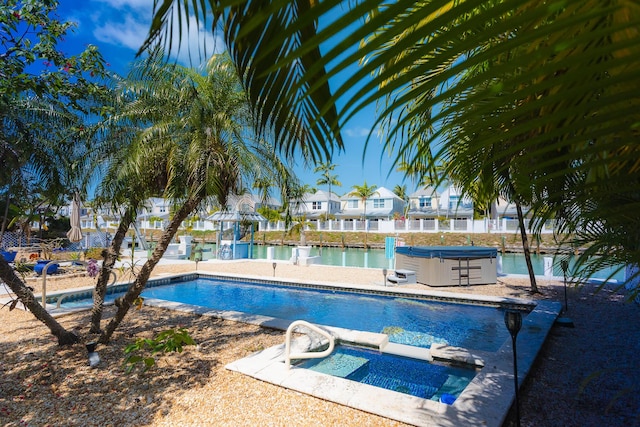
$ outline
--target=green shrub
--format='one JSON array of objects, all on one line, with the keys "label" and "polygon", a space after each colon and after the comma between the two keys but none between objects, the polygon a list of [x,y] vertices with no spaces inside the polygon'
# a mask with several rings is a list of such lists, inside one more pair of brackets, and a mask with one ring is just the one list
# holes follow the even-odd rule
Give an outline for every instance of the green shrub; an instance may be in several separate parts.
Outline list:
[{"label": "green shrub", "polygon": [[150,339],[140,338],[134,343],[127,346],[124,351],[126,356],[124,363],[126,373],[132,372],[141,362],[145,372],[156,364],[154,355],[158,353],[178,352],[182,352],[185,345],[197,345],[186,329],[180,328],[166,330],[159,333],[154,338]]}]

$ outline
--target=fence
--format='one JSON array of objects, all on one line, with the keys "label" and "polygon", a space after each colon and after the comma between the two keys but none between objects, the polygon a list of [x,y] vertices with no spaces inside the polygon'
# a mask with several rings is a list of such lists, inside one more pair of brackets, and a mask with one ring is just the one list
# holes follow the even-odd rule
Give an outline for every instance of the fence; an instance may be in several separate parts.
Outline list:
[{"label": "fence", "polygon": [[[428,219],[390,220],[330,220],[326,221],[312,220],[308,221],[307,230],[348,232],[353,231],[364,231],[386,233],[421,232],[431,233],[446,232],[485,233],[516,233],[519,229],[518,220],[505,218],[498,220],[484,219],[480,220],[464,219],[449,219],[441,220],[428,218]],[[286,231],[284,221],[259,223],[259,231]],[[541,234],[553,234],[554,221],[547,221],[541,230]],[[528,229],[529,220],[525,218],[525,228]]]},{"label": "fence", "polygon": [[[61,238],[61,242],[64,246],[64,249],[72,251],[77,251],[93,247],[105,247],[110,243],[108,233],[94,231],[83,233],[83,239],[79,242],[73,243]],[[27,238],[23,233],[7,231],[2,236],[2,241],[0,245],[0,248],[5,249],[27,247],[38,247],[46,241],[36,237]]]}]

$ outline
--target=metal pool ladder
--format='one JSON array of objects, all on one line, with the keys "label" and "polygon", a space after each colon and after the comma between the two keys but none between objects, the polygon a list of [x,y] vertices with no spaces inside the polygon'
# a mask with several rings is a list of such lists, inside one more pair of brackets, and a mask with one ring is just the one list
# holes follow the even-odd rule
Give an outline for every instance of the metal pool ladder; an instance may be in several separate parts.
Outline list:
[{"label": "metal pool ladder", "polygon": [[[330,333],[304,320],[298,320],[291,323],[287,329],[285,341],[285,365],[288,370],[291,366],[291,359],[303,359],[322,358],[331,354],[335,346],[335,339]],[[329,347],[325,350],[321,352],[313,352],[291,353],[291,335],[296,326],[304,326],[321,335],[329,340]]]}]

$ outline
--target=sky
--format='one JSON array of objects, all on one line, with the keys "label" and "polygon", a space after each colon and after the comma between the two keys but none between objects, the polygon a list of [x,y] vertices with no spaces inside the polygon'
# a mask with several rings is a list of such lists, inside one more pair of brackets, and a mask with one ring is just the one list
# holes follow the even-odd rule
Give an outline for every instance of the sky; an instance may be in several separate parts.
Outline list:
[{"label": "sky", "polygon": [[[88,43],[96,45],[108,63],[111,71],[124,75],[135,58],[135,54],[146,38],[151,20],[153,0],[61,0],[58,12],[61,19],[76,23],[77,27],[72,33],[68,34],[60,48],[67,54],[73,55],[82,51]],[[371,107],[359,114],[343,128],[343,138],[345,142],[345,150],[339,153],[335,153],[331,161],[335,166],[334,173],[343,186],[331,188],[339,195],[351,192],[354,185],[368,184],[393,190],[395,185],[405,185],[409,194],[415,190],[414,185],[409,181],[404,181],[402,174],[394,171],[392,158],[383,152],[381,143],[375,132],[364,154],[363,149],[375,118],[375,108]],[[180,52],[172,52],[173,58],[184,65],[198,66],[198,43],[207,46],[208,54],[217,53],[224,49],[222,41],[214,38],[212,31],[196,24],[195,19],[191,18],[188,35],[183,35]],[[302,183],[315,187],[320,174],[313,172],[313,166],[306,168],[301,164],[296,164],[295,171]],[[318,188],[327,191],[326,186]],[[191,49],[191,62],[189,56],[189,49]]]}]

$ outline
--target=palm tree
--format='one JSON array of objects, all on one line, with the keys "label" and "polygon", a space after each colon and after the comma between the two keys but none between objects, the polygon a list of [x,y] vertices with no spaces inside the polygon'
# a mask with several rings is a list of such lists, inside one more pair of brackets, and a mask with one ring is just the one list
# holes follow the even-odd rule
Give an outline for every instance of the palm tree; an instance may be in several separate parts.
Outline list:
[{"label": "palm tree", "polygon": [[251,118],[246,101],[234,71],[227,57],[218,55],[210,58],[205,75],[177,65],[164,64],[155,69],[140,69],[141,73],[153,73],[154,79],[141,79],[126,89],[129,94],[135,88],[137,96],[128,107],[125,114],[138,122],[147,124],[134,141],[133,153],[125,167],[134,176],[148,170],[158,158],[162,159],[166,172],[165,196],[175,201],[178,207],[148,260],[141,268],[135,280],[121,300],[120,306],[100,337],[101,342],[106,343],[142,291],[153,269],[160,259],[183,221],[209,197],[214,198],[219,206],[227,206],[228,196],[244,192],[243,182],[254,182],[258,176],[268,176],[268,171],[281,171],[286,169],[265,140],[251,137]]},{"label": "palm tree", "polygon": [[[640,36],[634,29],[640,24],[640,11],[630,2],[594,0],[552,4],[542,0],[487,2],[480,0],[454,2],[447,0],[419,1],[408,7],[400,1],[390,4],[364,0],[338,13],[340,0],[281,2],[266,14],[259,0],[249,0],[227,7],[210,4],[214,19],[223,22],[225,42],[241,73],[256,109],[263,114],[261,123],[286,124],[291,106],[308,113],[299,124],[313,135],[323,135],[326,141],[339,141],[340,127],[355,113],[378,101],[381,109],[378,120],[387,134],[387,148],[401,160],[431,163],[443,160],[458,163],[485,161],[480,169],[497,168],[492,175],[510,177],[516,191],[525,191],[519,183],[530,182],[534,195],[533,224],[555,216],[569,232],[594,222],[569,213],[563,206],[578,206],[599,200],[591,218],[625,224],[627,233],[638,234],[640,219],[626,218],[637,202],[625,195],[640,193],[640,146],[637,142],[640,98],[627,96],[635,90],[639,68]],[[188,15],[192,6],[202,20],[209,11],[201,3],[164,1],[158,6],[147,46],[156,42],[157,37],[171,38],[173,7]],[[453,158],[450,145],[459,131],[480,137],[463,141],[476,153],[486,152],[498,141],[510,141],[505,150],[495,151],[489,157]],[[619,236],[632,256],[620,260],[640,263],[639,247],[620,236],[618,227],[605,228],[587,238],[613,242]],[[346,70],[349,77],[338,80],[332,97],[328,92],[328,80]],[[326,17],[329,24],[319,29],[313,23]],[[338,113],[333,109],[337,100],[343,108]],[[512,162],[518,152],[523,154],[520,162]],[[326,43],[324,54],[320,54],[321,43]]]},{"label": "palm tree", "polygon": [[327,213],[327,219],[331,213],[331,208],[332,186],[342,186],[341,182],[337,180],[337,174],[331,174],[337,165],[333,164],[329,162],[324,162],[314,168],[314,173],[321,172],[321,177],[317,179],[316,185],[328,185]]},{"label": "palm tree", "polygon": [[365,233],[364,248],[367,249],[367,239],[368,227],[366,227],[366,203],[369,198],[374,195],[378,193],[376,190],[377,186],[375,185],[368,186],[365,179],[363,185],[354,185],[352,192],[348,193],[349,196],[356,196],[362,201],[363,205],[363,219],[365,222]]},{"label": "palm tree", "polygon": [[407,193],[407,189],[405,184],[399,185],[401,184],[397,184],[394,188],[393,192],[400,198],[404,201],[403,215],[406,219],[409,207],[409,197]]},{"label": "palm tree", "polygon": [[366,179],[362,185],[354,185],[352,192],[348,193],[349,196],[356,196],[362,201],[363,205],[363,219],[366,220],[366,203],[369,198],[379,192],[376,191],[377,187],[376,185],[367,186]]},{"label": "palm tree", "polygon": [[[38,208],[46,204],[60,205],[65,194],[71,190],[77,176],[74,172],[78,170],[84,154],[83,145],[75,140],[75,134],[82,125],[85,118],[82,112],[69,107],[65,107],[58,101],[35,96],[17,96],[13,98],[2,96],[0,100],[0,186],[4,191],[6,204],[1,229],[3,234],[7,224],[10,205],[14,205],[22,215],[23,227],[29,236],[31,223]],[[7,284],[17,297],[34,316],[48,327],[60,345],[78,343],[79,337],[71,331],[67,331],[38,303],[31,291],[2,258],[0,262],[0,280]]]}]

